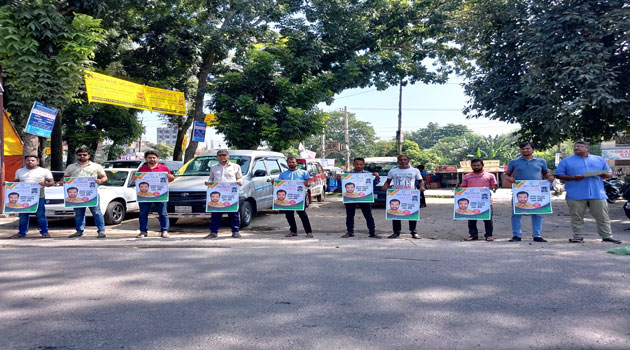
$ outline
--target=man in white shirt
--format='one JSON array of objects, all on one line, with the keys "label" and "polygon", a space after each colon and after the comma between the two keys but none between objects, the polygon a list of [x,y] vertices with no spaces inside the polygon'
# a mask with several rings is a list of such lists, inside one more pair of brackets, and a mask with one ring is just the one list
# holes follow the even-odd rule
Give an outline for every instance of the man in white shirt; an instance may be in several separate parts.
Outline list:
[{"label": "man in white shirt", "polygon": [[[15,182],[36,182],[40,184],[40,195],[38,207],[36,214],[37,221],[42,238],[50,238],[48,231],[48,225],[45,213],[45,198],[44,187],[53,186],[54,182],[52,174],[50,170],[40,167],[38,157],[34,155],[28,155],[24,157],[25,167],[18,169],[15,175]],[[19,220],[18,233],[10,237],[13,239],[25,237],[29,229],[29,213],[19,213]]]},{"label": "man in white shirt", "polygon": [[[241,167],[237,164],[229,161],[229,153],[227,149],[221,149],[217,151],[218,163],[211,166],[208,181],[205,182],[206,186],[211,182],[235,182],[241,187],[243,183],[241,169]],[[210,230],[210,234],[205,237],[207,239],[217,238],[222,217],[224,213],[220,212],[211,212]],[[240,225],[240,212],[228,212],[227,214],[230,220],[232,233],[232,237],[237,238],[241,237],[239,233]]]},{"label": "man in white shirt", "polygon": [[[386,191],[389,187],[393,187],[395,189],[415,189],[416,187],[417,180],[421,180],[422,178],[418,169],[410,167],[409,158],[406,154],[402,154],[397,157],[398,167],[391,169],[388,173],[386,181],[382,188]],[[392,220],[393,230],[393,234],[387,237],[391,239],[399,237],[402,227],[401,220]],[[409,220],[409,227],[412,238],[416,239],[420,238],[416,231],[417,221],[413,220]]]}]

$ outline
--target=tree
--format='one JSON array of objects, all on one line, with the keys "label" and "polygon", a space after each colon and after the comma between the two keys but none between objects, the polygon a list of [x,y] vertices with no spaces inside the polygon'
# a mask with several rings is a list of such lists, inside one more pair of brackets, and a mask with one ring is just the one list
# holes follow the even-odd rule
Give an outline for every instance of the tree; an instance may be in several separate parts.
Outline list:
[{"label": "tree", "polygon": [[[432,170],[438,165],[443,164],[442,158],[435,152],[431,150],[422,150],[414,141],[408,140],[404,140],[402,147],[402,154],[409,156],[411,164],[415,167],[421,164],[425,165],[427,170]],[[375,150],[375,156],[382,157],[396,157],[398,154],[395,140],[389,141],[380,140],[376,143]]]},{"label": "tree", "polygon": [[[351,154],[351,159],[355,157],[370,157],[374,155],[374,150],[376,142],[376,135],[374,129],[369,122],[361,121],[357,119],[355,113],[348,113],[349,138]],[[327,144],[331,142],[338,142],[342,144],[345,142],[344,119],[344,112],[335,111],[329,113],[324,127],[325,131],[325,136]],[[319,134],[308,138],[303,142],[306,148],[312,150],[319,150],[321,147],[321,131]],[[328,158],[333,158],[345,165],[344,155],[339,152],[326,152]]]},{"label": "tree", "polygon": [[156,143],[158,144],[149,144],[149,147],[154,150],[158,153],[161,159],[167,159],[171,157],[173,153],[173,147],[160,142]]},{"label": "tree", "polygon": [[406,139],[414,141],[418,144],[421,149],[427,149],[432,147],[441,139],[445,137],[458,136],[473,132],[467,126],[459,124],[448,124],[442,127],[437,123],[429,122],[426,127],[410,132],[405,135]]},{"label": "tree", "polygon": [[[76,96],[80,93],[83,79],[82,71],[90,66],[94,51],[98,42],[103,39],[100,20],[78,13],[68,14],[62,13],[59,2],[51,0],[16,2],[0,7],[0,37],[4,38],[0,50],[0,63],[6,75],[6,86],[8,98],[8,106],[13,115],[18,130],[22,130],[33,102],[37,101],[59,108],[61,116],[65,107],[70,103],[77,100]],[[23,134],[25,145],[23,154],[37,154],[38,139],[35,135]],[[60,128],[59,115],[55,127]],[[53,163],[53,167],[57,168],[59,164]]]},{"label": "tree", "polygon": [[476,118],[484,117],[521,124],[521,140],[532,140],[542,147],[553,145],[567,139],[587,139],[595,142],[610,138],[618,131],[627,130],[630,126],[630,51],[628,47],[628,34],[630,30],[627,1],[619,0],[604,1],[600,0],[549,1],[539,0],[477,0],[465,2],[457,19],[459,27],[457,40],[468,55],[468,64],[462,64],[468,80],[464,88],[471,99],[466,110],[469,117]]},{"label": "tree", "polygon": [[469,133],[464,135],[454,136],[448,136],[439,140],[430,150],[439,156],[445,162],[444,165],[451,164],[459,164],[460,161],[476,158],[500,160],[502,164],[506,164],[512,159],[518,157],[517,136],[513,134],[505,134],[494,136],[482,136]]}]

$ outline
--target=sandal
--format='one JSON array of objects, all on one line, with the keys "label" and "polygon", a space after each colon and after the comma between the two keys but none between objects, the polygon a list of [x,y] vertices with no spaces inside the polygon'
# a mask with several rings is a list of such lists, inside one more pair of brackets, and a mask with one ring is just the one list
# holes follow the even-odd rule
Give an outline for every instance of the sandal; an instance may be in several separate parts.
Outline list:
[{"label": "sandal", "polygon": [[494,241],[495,239],[494,238],[490,236],[491,237],[486,237],[485,240],[488,241]]},{"label": "sandal", "polygon": [[18,239],[25,238],[25,234],[24,236],[19,234],[20,233],[17,233],[7,238],[12,239]]},{"label": "sandal", "polygon": [[292,232],[288,234],[284,237],[293,237],[297,236],[297,233],[294,233]]},{"label": "sandal", "polygon": [[50,234],[46,233],[47,234],[41,234],[41,238],[51,238]]},{"label": "sandal", "polygon": [[478,237],[470,236],[466,238],[465,241],[474,241],[478,240]]},{"label": "sandal", "polygon": [[313,238],[313,234],[311,233],[307,233],[306,236],[306,238]]}]

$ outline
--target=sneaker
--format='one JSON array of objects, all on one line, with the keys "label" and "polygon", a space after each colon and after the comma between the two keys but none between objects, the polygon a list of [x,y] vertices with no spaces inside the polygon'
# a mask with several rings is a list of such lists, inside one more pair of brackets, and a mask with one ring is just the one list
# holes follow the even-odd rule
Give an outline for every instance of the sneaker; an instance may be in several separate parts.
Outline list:
[{"label": "sneaker", "polygon": [[410,233],[412,238],[415,239],[420,239],[420,237],[416,232],[412,232]]},{"label": "sneaker", "polygon": [[67,237],[69,238],[77,238],[82,237],[83,233],[82,232],[78,232],[78,231],[73,234],[69,236]]},{"label": "sneaker", "polygon": [[345,238],[354,237],[354,234],[349,232],[344,235],[340,237],[342,238]]},{"label": "sneaker", "polygon": [[168,238],[171,236],[167,233],[169,232],[163,231],[160,233],[160,237],[164,238]]},{"label": "sneaker", "polygon": [[106,234],[101,232],[99,232],[97,236],[97,238],[106,238]]},{"label": "sneaker", "polygon": [[373,233],[369,235],[369,238],[381,239],[383,237],[375,233]]},{"label": "sneaker", "polygon": [[602,239],[602,242],[608,242],[616,244],[620,244],[623,242],[620,240],[618,240],[611,237],[607,237],[609,238]]},{"label": "sneaker", "polygon": [[570,238],[569,241],[571,243],[584,243],[584,241],[582,237],[578,237],[580,238]]},{"label": "sneaker", "polygon": [[514,236],[509,240],[507,241],[512,242],[519,242],[521,241],[521,237],[515,236]]},{"label": "sneaker", "polygon": [[148,233],[146,232],[142,232],[140,233],[135,237],[138,238],[144,238],[148,236]]},{"label": "sneaker", "polygon": [[393,239],[398,238],[400,234],[398,233],[394,233],[386,238],[391,239]]},{"label": "sneaker", "polygon": [[241,234],[240,236],[239,232],[233,232],[232,235],[233,238],[241,238]]},{"label": "sneaker", "polygon": [[211,233],[204,237],[204,239],[211,239],[216,238],[218,237],[218,233],[212,233],[211,231]]},{"label": "sneaker", "polygon": [[540,236],[535,236],[537,237],[533,237],[533,241],[536,242],[547,242],[547,240],[546,240]]}]

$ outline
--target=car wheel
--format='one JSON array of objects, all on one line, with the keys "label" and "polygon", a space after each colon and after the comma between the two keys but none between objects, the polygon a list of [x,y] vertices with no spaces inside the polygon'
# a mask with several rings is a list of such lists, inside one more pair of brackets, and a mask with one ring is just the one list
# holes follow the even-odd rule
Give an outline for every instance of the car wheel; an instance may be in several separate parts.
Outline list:
[{"label": "car wheel", "polygon": [[250,224],[252,219],[255,214],[252,205],[249,201],[244,201],[240,208],[240,226],[241,228],[246,227]]},{"label": "car wheel", "polygon": [[112,201],[107,207],[104,217],[106,225],[115,225],[119,224],[125,219],[126,209],[123,203],[116,201]]},{"label": "car wheel", "polygon": [[169,226],[175,225],[177,223],[178,219],[179,218],[170,218],[169,216]]},{"label": "car wheel", "polygon": [[317,198],[318,202],[323,202],[325,199],[325,189],[323,189],[321,193]]},{"label": "car wheel", "polygon": [[308,190],[305,199],[305,208],[309,208],[308,207],[312,202],[312,198],[310,190]]}]

